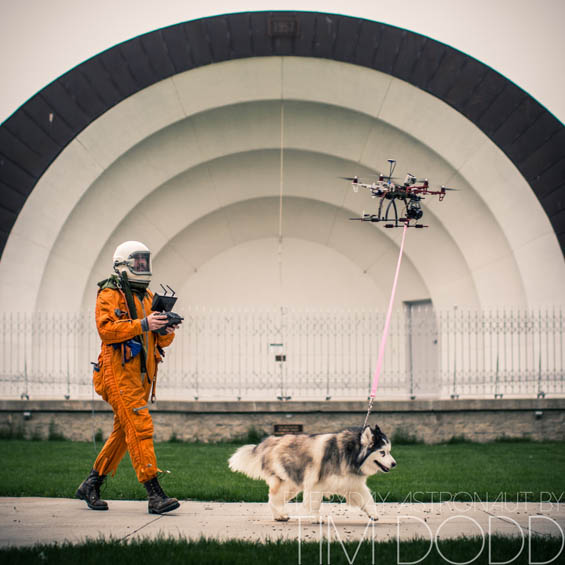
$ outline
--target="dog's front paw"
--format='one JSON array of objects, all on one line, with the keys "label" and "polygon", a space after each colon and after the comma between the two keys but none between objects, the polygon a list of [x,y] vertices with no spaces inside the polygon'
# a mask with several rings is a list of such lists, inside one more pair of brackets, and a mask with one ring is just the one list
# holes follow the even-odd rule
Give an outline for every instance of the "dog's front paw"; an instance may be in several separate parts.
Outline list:
[{"label": "dog's front paw", "polygon": [[277,515],[279,516],[274,516],[274,520],[276,521],[285,522],[289,520],[289,516],[287,515]]},{"label": "dog's front paw", "polygon": [[364,506],[362,509],[367,515],[371,521],[375,522],[379,520],[379,518],[377,514],[377,510],[376,505],[369,505],[371,504]]}]

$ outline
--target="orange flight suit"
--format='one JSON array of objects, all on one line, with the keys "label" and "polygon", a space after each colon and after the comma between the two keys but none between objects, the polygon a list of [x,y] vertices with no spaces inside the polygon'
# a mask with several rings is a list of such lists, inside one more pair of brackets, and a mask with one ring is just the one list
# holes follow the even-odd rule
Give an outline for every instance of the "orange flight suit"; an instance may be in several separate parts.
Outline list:
[{"label": "orange flight suit", "polygon": [[[97,369],[94,373],[94,388],[112,406],[114,413],[114,423],[113,430],[98,456],[93,467],[100,475],[114,474],[127,449],[139,481],[143,483],[155,477],[158,471],[153,443],[153,423],[148,407],[148,398],[157,374],[157,365],[162,359],[157,347],[166,347],[174,340],[174,334],[159,335],[151,331],[143,332],[140,320],[150,314],[153,295],[149,290],[142,301],[133,293],[138,319],[131,319],[123,291],[111,284],[99,291],[96,306],[96,323],[102,343]],[[131,349],[125,342],[141,334],[146,352],[146,375],[141,374],[140,353],[131,358]]]}]

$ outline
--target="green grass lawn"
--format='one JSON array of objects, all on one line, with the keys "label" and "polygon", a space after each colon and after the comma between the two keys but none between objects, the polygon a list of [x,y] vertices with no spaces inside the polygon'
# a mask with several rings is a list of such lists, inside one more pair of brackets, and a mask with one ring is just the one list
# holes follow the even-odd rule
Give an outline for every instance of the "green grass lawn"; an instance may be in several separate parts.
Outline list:
[{"label": "green grass lawn", "polygon": [[[444,499],[457,493],[471,493],[481,500],[495,500],[502,492],[508,500],[524,499],[523,493],[528,491],[528,500],[540,500],[540,493],[552,492],[559,498],[565,491],[565,443],[501,442],[489,444],[399,445],[392,449],[399,465],[392,473],[368,479],[377,501],[405,501],[412,496],[421,501],[438,500],[441,491]],[[320,563],[320,545],[315,542],[269,542],[260,544],[235,540],[221,543],[213,540],[194,541],[164,539],[137,541],[89,541],[80,545],[53,544],[22,548],[0,549],[0,562],[12,565],[55,562],[59,565],[71,564],[118,563],[122,565],[162,562],[172,564],[208,563],[234,565],[258,562],[268,564],[299,563],[306,565]],[[88,472],[97,452],[92,443],[76,443],[65,441],[0,440],[0,447],[4,456],[0,474],[0,496],[32,496],[73,497],[77,486]],[[267,489],[264,483],[229,471],[226,460],[241,444],[205,444],[161,443],[155,446],[160,468],[173,471],[162,482],[169,494],[184,499],[228,501],[267,501]],[[372,543],[367,540],[360,545],[356,542],[331,544],[331,564],[351,563],[356,551],[355,563],[397,563],[397,549],[403,561],[416,561],[424,556],[429,546],[426,540],[401,541],[398,548],[395,540],[374,543],[374,561]],[[487,547],[480,553],[482,538],[459,538],[439,541],[440,552],[452,562],[471,562],[475,565],[489,564]],[[138,484],[127,455],[115,478],[108,481],[102,496],[108,499],[145,499],[145,490]],[[522,542],[519,538],[493,536],[491,540],[493,561],[504,561],[518,554]],[[532,557],[539,562],[548,561],[558,554],[561,542],[558,538],[535,537],[532,541]],[[422,564],[445,564],[449,562],[434,547]],[[528,564],[527,546],[511,564]],[[322,563],[328,563],[328,547],[323,545]],[[459,499],[467,500],[466,494]]]},{"label": "green grass lawn", "polygon": [[[294,542],[276,542],[256,543],[234,540],[221,543],[211,540],[188,541],[184,540],[163,539],[155,541],[145,540],[126,543],[118,541],[93,541],[78,545],[47,545],[25,548],[0,550],[0,561],[14,565],[33,563],[56,563],[60,565],[115,563],[122,565],[137,565],[149,563],[180,564],[186,565],[208,563],[216,565],[246,565],[250,563],[315,565],[320,563],[345,564],[351,563],[388,565],[397,563],[397,550],[402,562],[418,562],[426,553],[429,547],[429,540],[417,540],[401,542],[398,548],[395,540],[374,543],[374,560],[372,555],[373,547],[370,541],[345,543],[333,542],[328,553],[327,543],[323,545],[321,556],[319,543],[315,542],[302,543]],[[491,540],[492,560],[488,560],[488,546],[481,548],[482,538],[467,538],[439,541],[439,550],[434,546],[426,559],[420,562],[426,565],[471,562],[475,565],[506,561],[517,555],[511,565],[525,565],[529,563],[527,547],[520,550],[521,538],[493,536]],[[561,542],[560,538],[532,538],[532,560],[539,563],[548,562],[558,555]]]},{"label": "green grass lawn", "polygon": [[[428,445],[421,444],[393,446],[393,453],[399,466],[387,475],[381,474],[368,480],[369,487],[375,494],[377,502],[409,501],[412,496],[418,501],[438,501],[441,491],[443,500],[459,493],[458,500],[468,500],[471,494],[479,500],[494,500],[503,493],[507,500],[547,500],[545,493],[564,494],[560,502],[565,502],[565,443],[547,442],[499,442],[487,444],[460,443],[456,444]],[[90,470],[97,451],[91,442],[0,440],[0,448],[4,455],[0,473],[0,496],[28,496],[73,497],[77,487]],[[238,473],[231,473],[226,461],[240,444],[157,443],[156,448],[159,467],[172,472],[163,478],[162,483],[167,493],[181,499],[262,502],[268,500],[265,482],[252,480]],[[107,481],[103,495],[106,499],[146,499],[145,490],[137,481],[130,462],[126,455],[115,477]]]}]

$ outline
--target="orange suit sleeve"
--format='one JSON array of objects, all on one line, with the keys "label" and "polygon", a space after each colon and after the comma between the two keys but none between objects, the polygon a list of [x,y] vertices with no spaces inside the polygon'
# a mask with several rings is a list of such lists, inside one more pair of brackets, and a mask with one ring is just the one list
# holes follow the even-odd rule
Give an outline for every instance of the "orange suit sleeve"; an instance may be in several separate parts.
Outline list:
[{"label": "orange suit sleeve", "polygon": [[155,334],[157,338],[157,345],[158,345],[163,348],[169,346],[172,342],[174,339],[175,335],[174,331],[173,333],[163,335],[157,334]]},{"label": "orange suit sleeve", "polygon": [[110,344],[126,341],[142,333],[141,323],[141,319],[120,319],[114,310],[119,309],[120,295],[118,291],[111,289],[102,289],[98,295],[96,305],[96,322],[99,335],[103,343]]}]

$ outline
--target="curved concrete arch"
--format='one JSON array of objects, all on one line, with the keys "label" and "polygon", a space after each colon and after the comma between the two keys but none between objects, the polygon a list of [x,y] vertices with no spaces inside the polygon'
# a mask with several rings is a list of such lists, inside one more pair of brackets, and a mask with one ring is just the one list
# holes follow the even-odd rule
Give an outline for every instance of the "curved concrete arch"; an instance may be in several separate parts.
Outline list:
[{"label": "curved concrete arch", "polygon": [[[157,192],[145,211],[137,209],[126,221],[126,216],[137,201],[156,190],[149,184],[144,194],[137,185],[135,196],[120,201],[112,200],[112,217],[106,219],[108,229],[108,220],[112,218],[111,231],[121,226],[119,239],[144,235],[152,241],[152,247],[156,253],[167,239],[174,235],[175,231],[184,227],[184,223],[232,201],[257,196],[265,192],[264,178],[273,178],[271,193],[278,192],[279,153],[275,150],[268,152],[270,159],[259,153],[252,151],[247,155],[240,153],[228,158],[229,166],[219,159],[198,169],[195,178],[178,179],[171,187],[172,197],[164,198]],[[284,193],[290,195],[308,195],[340,205],[347,200],[350,210],[373,207],[375,203],[365,195],[353,195],[348,184],[336,178],[352,163],[327,155],[321,164],[300,158],[301,152],[286,150],[288,187]],[[68,220],[62,240],[57,244],[64,250],[59,254],[68,253],[68,261],[73,263],[79,288],[83,288],[91,254],[104,244],[98,229],[99,218],[103,213],[112,194],[117,191],[116,184],[109,183],[105,188],[105,192],[94,191],[75,209],[75,213]],[[450,252],[444,247],[449,239],[447,233],[439,230],[438,222],[433,223],[437,227],[428,234],[419,236],[420,242],[427,241],[430,248],[439,251],[432,262],[437,270],[437,261],[441,259],[449,261],[453,265],[459,262],[459,252]],[[40,286],[45,296],[52,296],[51,305],[56,309],[64,306],[55,300],[57,293],[68,303],[71,299],[71,291],[61,292],[58,264],[52,262]],[[185,201],[175,196],[185,184],[190,187],[190,193]],[[158,218],[169,217],[161,228],[156,230],[151,219],[152,214]],[[160,147],[163,152],[168,153],[168,147],[162,137],[150,144]],[[131,160],[139,168],[147,160],[141,157]],[[118,167],[117,175],[119,184],[121,178],[129,176]],[[86,241],[90,256],[79,253]],[[474,296],[462,302],[469,305],[477,304]],[[262,162],[259,176],[253,162]],[[243,177],[239,169],[246,171],[255,171],[249,176]],[[423,245],[421,254],[424,260],[429,249]],[[461,274],[454,279],[461,285]],[[178,134],[173,132],[173,139],[178,141]],[[106,255],[111,256],[111,250],[106,249]],[[110,175],[111,170],[107,169],[106,176]],[[114,238],[111,247],[118,242]],[[39,303],[45,302],[40,295]],[[427,269],[424,263],[421,268]]]},{"label": "curved concrete arch", "polygon": [[64,148],[86,127],[115,105],[153,84],[183,72],[229,60],[257,57],[284,56],[312,57],[347,62],[398,78],[438,98],[466,117],[504,152],[531,186],[551,221],[565,249],[565,221],[560,194],[564,179],[565,127],[526,93],[493,70],[464,54],[424,36],[376,22],[334,14],[303,12],[274,12],[270,11],[222,15],[178,24],[137,37],[96,56],[66,73],[32,98],[0,126],[0,180],[2,187],[0,194],[0,250],[4,246],[24,202],[46,170]]},{"label": "curved concrete arch", "polygon": [[[203,265],[231,246],[239,246],[249,241],[269,238],[278,242],[279,199],[275,196],[261,196],[257,194],[254,198],[232,202],[221,208],[199,216],[185,226],[179,223],[174,229],[177,233],[167,239],[167,243],[158,249],[154,262],[154,272],[177,289]],[[362,272],[369,275],[380,289],[390,288],[398,251],[400,230],[385,230],[357,222],[347,221],[352,212],[344,207],[308,197],[287,196],[284,203],[284,229],[283,243],[288,237],[318,243],[349,259]],[[405,268],[400,294],[405,301],[431,298],[439,308],[454,304],[477,306],[479,301],[464,259],[448,234],[438,225],[440,231],[439,252],[428,257],[422,254],[420,246],[425,244],[422,239],[411,239],[406,249],[406,260],[410,266]],[[153,209],[157,202],[165,209],[174,201],[174,187],[163,187],[138,205],[105,245],[90,276],[82,302],[83,308],[87,309],[92,306],[95,282],[108,275],[108,260],[117,242],[122,241],[131,230],[136,218],[147,216],[147,211]],[[446,256],[451,264],[450,277],[445,277],[441,265]],[[158,242],[149,238],[148,242],[152,249],[158,247]]]},{"label": "curved concrete arch", "polygon": [[[139,186],[131,187],[127,195],[120,184],[122,178],[129,178],[129,173],[122,171],[122,164],[118,164],[114,173],[118,180],[114,183],[106,183],[105,192],[94,190],[86,194],[69,217],[63,230],[62,239],[54,249],[55,253],[60,249],[59,257],[63,257],[66,247],[69,259],[77,270],[87,258],[84,254],[78,262],[79,251],[87,241],[89,249],[95,249],[101,239],[98,229],[99,219],[107,207],[107,202],[111,199],[112,207],[105,219],[107,228],[111,219],[116,227],[129,210],[144,193]],[[325,182],[319,187],[315,186],[319,174],[325,167],[313,167],[314,175],[304,175],[306,188],[322,193],[320,197],[340,201],[345,193],[351,200],[351,208],[360,208],[363,202],[363,195],[356,196],[350,195],[348,186],[332,178],[333,189],[331,193]],[[154,146],[159,146],[163,152],[168,153],[170,144],[165,143],[163,129],[157,139],[149,143],[148,153],[138,157],[127,156],[126,160],[133,166],[143,169],[142,174],[143,178],[149,178],[149,174],[145,174],[145,167],[150,167],[151,163],[145,157],[154,151]],[[59,264],[51,262],[41,287],[46,296],[54,297],[55,289],[60,287],[59,276]],[[238,176],[237,169],[232,169],[227,177],[211,182],[214,175],[205,171],[203,180],[195,185],[202,184],[204,193],[214,185],[229,186],[229,178]],[[237,189],[236,198],[245,197],[251,188],[256,195],[263,188],[250,178]],[[213,207],[222,204],[222,197],[210,203],[203,194],[191,200],[198,202],[197,208],[206,205]],[[301,193],[304,187],[297,178],[290,182],[288,194]],[[254,164],[247,159],[243,165],[243,159],[239,153],[236,158],[246,169]],[[159,212],[163,218],[167,209],[174,209],[174,202]],[[150,213],[143,215],[143,225],[148,227]],[[271,173],[277,173],[278,163],[271,163]],[[432,242],[440,234],[437,230],[433,232],[431,246],[438,246]],[[504,291],[506,296],[510,296],[511,286],[507,285]],[[146,185],[146,193],[153,190],[151,182]],[[180,137],[176,131],[171,135],[176,142]],[[112,169],[108,168],[103,178],[110,176]],[[339,168],[335,168],[333,178],[340,174]],[[116,193],[121,194],[121,199],[111,198]],[[154,248],[157,252],[161,243],[155,242]],[[367,207],[375,205],[372,201],[366,200]],[[444,259],[450,261],[450,254],[444,254]],[[70,297],[67,291],[64,295],[67,302]],[[496,296],[492,291],[492,281],[489,295]],[[425,245],[421,251],[425,257],[426,251]],[[135,226],[130,224],[128,229],[135,230]],[[45,303],[44,299],[40,296],[39,303]],[[303,166],[300,170],[305,171],[309,167]],[[486,224],[483,220],[483,232]],[[218,169],[224,168],[219,164]],[[185,206],[191,205],[186,201]],[[339,165],[343,166],[343,159]],[[56,302],[51,300],[55,307]],[[56,306],[61,308],[62,304]]]},{"label": "curved concrete arch", "polygon": [[[184,303],[211,305],[253,305],[253,295],[257,294],[256,306],[272,306],[291,303],[297,306],[360,308],[366,306],[382,309],[386,307],[398,252],[397,244],[377,229],[364,230],[362,226],[347,221],[347,211],[325,202],[293,196],[285,199],[285,213],[289,216],[282,241],[278,236],[279,199],[275,196],[267,196],[233,203],[197,220],[178,233],[155,257],[154,271],[166,280],[172,280],[185,298]],[[407,257],[398,291],[399,301],[430,297],[429,290],[411,260]],[[234,255],[239,263],[231,269],[224,270],[227,253]],[[229,273],[229,282],[224,277],[214,278],[217,270]],[[362,253],[353,243],[366,245],[367,253]],[[331,227],[337,221],[341,228],[337,236]],[[249,249],[261,254],[248,261]],[[192,294],[195,283],[201,289],[196,299]],[[301,292],[291,292],[299,280],[301,285]],[[241,296],[249,296],[249,302],[241,303]],[[209,273],[205,272],[212,263],[216,267]],[[315,255],[324,252],[322,260]],[[226,229],[226,217],[231,225]],[[263,288],[268,281],[270,288]]]},{"label": "curved concrete arch", "polygon": [[[514,183],[511,194],[516,195],[516,186],[524,188],[527,192],[517,192],[521,196],[532,198],[530,189],[505,156],[482,134],[468,128],[461,127],[465,119],[433,97],[387,75],[341,63],[276,58],[259,60],[263,69],[271,69],[266,75],[264,87],[252,91],[255,97],[265,101],[253,104],[254,120],[265,125],[256,115],[259,107],[278,103],[271,100],[278,84],[283,95],[294,100],[285,100],[285,107],[304,111],[286,112],[285,119],[296,122],[296,127],[290,127],[284,148],[293,147],[303,151],[333,152],[337,158],[359,163],[372,171],[385,149],[395,149],[389,135],[378,135],[384,126],[405,132],[399,139],[420,139],[441,157],[441,165],[429,167],[430,153],[414,151],[414,147],[410,146],[410,166],[428,163],[426,170],[443,178],[473,179],[469,196],[476,190],[485,195],[489,204],[492,200],[501,210],[495,209],[495,222],[489,209],[484,203],[476,209],[463,215],[453,212],[457,219],[448,230],[460,228],[455,240],[466,250],[464,255],[477,273],[481,270],[482,304],[489,304],[483,297],[490,294],[492,301],[499,300],[503,287],[516,287],[516,292],[505,292],[503,298],[512,303],[529,303],[540,299],[555,302],[560,280],[555,274],[563,271],[563,259],[545,262],[559,254],[556,238],[538,203],[534,202],[530,216],[539,220],[529,221],[525,229],[516,229],[512,216],[517,210],[505,213],[509,199],[505,186],[510,177]],[[194,88],[192,73],[197,73],[200,83],[206,75],[209,81],[224,79],[227,73],[238,74],[238,66],[242,61],[209,66],[168,79],[151,88],[153,93],[142,91],[122,107],[118,105],[106,115],[98,120],[71,144],[41,181],[43,190],[34,190],[35,203],[30,200],[31,214],[13,234],[14,242],[20,253],[11,251],[3,259],[3,265],[14,266],[14,260],[21,259],[21,250],[30,242],[29,262],[34,265],[44,264],[52,274],[46,278],[56,279],[57,272],[68,271],[71,263],[75,270],[82,267],[76,260],[77,252],[69,253],[66,260],[61,250],[65,245],[55,249],[47,243],[58,237],[56,230],[66,223],[71,215],[70,210],[80,214],[97,213],[97,209],[80,211],[86,207],[96,185],[111,171],[119,189],[111,191],[123,204],[122,208],[113,205],[114,222],[119,222],[133,205],[127,200],[140,197],[128,181],[128,166],[144,166],[147,191],[152,191],[180,171],[166,171],[165,161],[148,161],[140,156],[139,148],[150,146],[166,132],[170,135],[178,125],[193,121],[198,132],[212,135],[204,135],[189,147],[176,147],[178,160],[189,166],[217,157],[217,146],[221,145],[224,155],[240,149],[237,136],[232,136],[232,143],[219,144],[218,128],[210,128],[208,121],[212,114],[233,113],[233,106],[226,106],[220,95],[217,100],[212,96],[202,96],[199,104],[189,97]],[[309,123],[305,118],[311,117],[302,98],[310,99],[310,107],[333,109],[337,106],[325,106],[333,102],[341,104],[338,112],[332,112],[331,130],[340,132],[341,154],[335,151],[336,139],[324,134],[318,120],[317,128],[311,127],[312,136],[308,136],[308,128],[298,128]],[[142,141],[118,158],[115,152],[120,135],[112,136],[108,144],[101,144],[110,132],[122,132],[119,123],[128,123],[133,113],[137,118],[133,128]],[[265,112],[264,118],[271,121],[271,128],[256,127],[252,136],[258,135],[256,147],[276,147],[280,133],[273,118],[278,112]],[[460,220],[481,220],[481,237],[486,237],[485,226],[492,225],[497,232],[496,223],[502,225],[513,237],[498,233],[498,237],[490,237],[489,245],[481,245],[480,237],[464,238],[471,225]],[[10,276],[14,284],[33,293],[39,284],[31,282],[29,265],[16,265]],[[447,141],[429,129],[430,120],[437,111],[457,135]],[[486,161],[498,175],[495,181],[489,183],[497,188],[494,195],[482,187],[478,166]],[[69,179],[69,174],[76,175],[79,199],[74,209],[69,194],[61,195],[60,185]],[[548,278],[550,290],[541,297],[538,291],[540,279],[539,270],[534,267],[541,257],[550,271]],[[96,226],[80,220],[81,235],[87,248],[99,235]],[[345,89],[339,89],[332,95],[329,81],[336,78],[336,71],[339,78],[346,78],[345,83],[352,86],[349,92],[344,94]],[[493,273],[501,267],[501,258],[507,261],[505,277],[497,277],[499,290],[492,294]],[[148,110],[154,108],[154,94],[166,102],[156,117]],[[356,113],[360,116],[354,125],[349,119],[338,123],[335,116],[340,113],[350,117]],[[312,84],[302,84],[304,91],[300,93],[300,76],[308,76],[310,81],[316,81],[317,89],[312,89]],[[254,75],[251,71],[254,61],[244,59],[249,81]],[[72,230],[62,237],[69,243],[74,243],[75,235]],[[47,221],[44,225],[37,223],[38,207]],[[240,89],[242,98],[249,83],[242,80]],[[366,86],[365,96],[358,96],[359,84]],[[405,118],[413,115],[417,115],[419,120],[405,123]],[[131,134],[118,151],[136,138]],[[57,210],[59,223],[48,214]],[[26,223],[34,235],[23,234]],[[449,210],[452,200],[447,198],[444,210]],[[484,250],[494,251],[489,258],[484,258]],[[497,245],[507,248],[504,252],[495,252]],[[472,249],[477,249],[481,252],[473,259]],[[317,66],[320,72],[316,75],[309,71]],[[44,297],[53,285],[44,286]],[[279,71],[278,83],[270,81]],[[381,93],[380,97],[371,96],[373,90]],[[207,104],[214,109],[207,111],[201,109]],[[37,303],[40,308],[44,301],[41,295]],[[147,137],[147,130],[158,132]],[[514,237],[519,237],[519,245],[514,244]],[[351,109],[344,107],[348,98]],[[442,209],[441,215],[443,223],[446,215]],[[402,104],[393,104],[395,100],[403,100]],[[472,209],[482,198],[475,199]],[[76,161],[72,167],[68,169],[69,162]],[[192,110],[186,100],[192,100]],[[543,249],[543,256],[535,252]],[[199,121],[204,127],[198,128]],[[317,138],[313,139],[316,128]]]},{"label": "curved concrete arch", "polygon": [[[161,184],[202,159],[208,163],[236,149],[254,151],[261,147],[276,146],[280,139],[280,101],[264,101],[259,103],[243,104],[215,109],[175,123],[147,138],[106,168],[90,189],[84,193],[72,213],[67,216],[57,243],[53,247],[55,257],[60,261],[66,255],[77,271],[82,267],[81,281],[87,274],[78,256],[84,246],[95,251],[100,245],[99,220],[104,214],[105,232],[113,231],[136,203]],[[437,155],[401,130],[347,109],[288,100],[285,104],[285,152],[292,151],[288,146],[297,146],[303,151],[332,152],[342,169],[336,168],[329,178],[325,176],[327,167],[313,168],[299,167],[303,176],[290,180],[284,194],[320,194],[320,199],[341,203],[345,194],[352,210],[371,209],[375,203],[365,194],[353,195],[346,184],[336,179],[346,168],[369,173],[374,172],[368,163],[362,168],[366,153],[376,151],[369,139],[374,136],[376,145],[383,139],[402,158],[408,150],[412,161],[431,162],[436,173],[446,178],[453,174],[453,168]],[[512,264],[510,249],[498,229],[488,210],[469,186],[463,197],[471,200],[470,208],[480,208],[481,230],[476,239],[486,239],[481,247],[489,250],[493,259],[486,263],[483,304],[504,300],[515,305],[524,301],[517,268]],[[239,176],[233,168],[228,176],[221,174],[222,165],[216,164],[217,171],[205,170],[203,179],[197,182],[204,188],[192,198],[197,209],[225,205],[226,193],[212,187],[230,187],[230,178]],[[43,296],[53,296],[58,286],[60,263],[51,261],[41,285]],[[234,191],[238,200],[262,192],[261,183],[249,178]],[[437,249],[445,237],[436,230],[426,238],[427,244],[421,247],[423,257],[429,252],[426,246]],[[456,210],[450,220],[445,214],[442,221],[446,227],[456,230],[460,222]],[[480,248],[470,269],[482,269],[487,254]],[[278,191],[278,164],[270,164],[270,176],[273,180],[274,192]],[[242,153],[237,153],[236,158],[245,170],[258,165],[248,160],[243,164]],[[467,242],[462,253],[470,255],[477,246],[475,240]],[[226,140],[226,130],[236,132],[250,132],[246,137],[234,134]],[[501,273],[496,273],[502,265],[500,258],[510,258]],[[156,239],[155,252],[164,243]],[[131,178],[139,179],[135,185],[129,184]],[[146,214],[144,226],[151,224]],[[205,193],[213,190],[215,199]],[[40,294],[39,304],[47,302]],[[476,304],[475,300],[468,300],[467,305]],[[462,284],[458,276],[455,284]],[[447,253],[443,259],[450,261]]]}]

